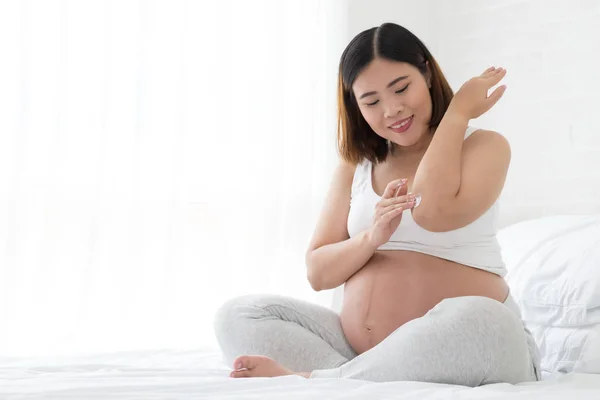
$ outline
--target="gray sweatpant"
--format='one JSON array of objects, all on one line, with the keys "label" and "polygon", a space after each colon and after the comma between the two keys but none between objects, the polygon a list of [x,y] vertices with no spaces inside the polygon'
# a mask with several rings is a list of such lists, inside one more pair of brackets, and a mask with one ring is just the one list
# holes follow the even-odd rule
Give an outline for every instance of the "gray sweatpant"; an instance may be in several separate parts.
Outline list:
[{"label": "gray sweatpant", "polygon": [[397,329],[376,346],[360,355],[356,354],[344,336],[338,314],[331,309],[293,298],[275,295],[247,295],[229,300],[217,312],[214,323],[215,333],[227,363],[231,365],[236,357],[242,355],[265,355],[296,372],[311,372],[310,378],[349,378],[373,381],[419,381],[474,386],[502,382],[515,384],[519,382],[541,380],[539,364],[539,351],[531,334],[523,324],[517,304],[509,293],[504,303],[483,296],[467,296],[444,299],[422,317],[411,320]]}]

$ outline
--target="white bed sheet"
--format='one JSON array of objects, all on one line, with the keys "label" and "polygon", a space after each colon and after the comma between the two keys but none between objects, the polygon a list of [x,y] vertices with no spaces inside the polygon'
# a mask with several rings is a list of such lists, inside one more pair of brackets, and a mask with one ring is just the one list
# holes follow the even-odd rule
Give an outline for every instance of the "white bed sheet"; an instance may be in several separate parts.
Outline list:
[{"label": "white bed sheet", "polygon": [[352,399],[506,399],[578,399],[600,400],[600,375],[572,373],[560,376],[547,376],[546,381],[525,383],[517,385],[495,384],[473,388],[451,385],[416,382],[398,382],[378,383],[356,380],[315,379],[309,380],[296,376],[238,379],[228,378],[229,368],[221,362],[220,354],[214,350],[159,350],[119,352],[82,356],[31,358],[14,358],[0,357],[0,400],[25,399],[239,399]]}]

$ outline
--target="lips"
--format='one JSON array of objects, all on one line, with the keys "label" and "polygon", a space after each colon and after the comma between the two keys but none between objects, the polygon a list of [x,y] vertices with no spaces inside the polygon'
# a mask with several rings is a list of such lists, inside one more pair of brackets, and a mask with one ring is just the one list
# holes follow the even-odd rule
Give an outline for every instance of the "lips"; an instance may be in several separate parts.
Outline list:
[{"label": "lips", "polygon": [[414,119],[414,115],[411,116],[400,120],[395,122],[393,125],[389,126],[389,129],[396,133],[403,133],[405,132],[411,127],[413,119]]},{"label": "lips", "polygon": [[411,116],[397,121],[388,127],[394,129],[400,128],[399,127],[399,125],[404,122],[412,118],[413,117],[411,114]]}]

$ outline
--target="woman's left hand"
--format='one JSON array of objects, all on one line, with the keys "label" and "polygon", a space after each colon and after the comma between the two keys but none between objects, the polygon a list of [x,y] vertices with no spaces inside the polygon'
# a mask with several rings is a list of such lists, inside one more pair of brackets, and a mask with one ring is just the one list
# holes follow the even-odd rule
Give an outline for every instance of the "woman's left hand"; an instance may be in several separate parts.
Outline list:
[{"label": "woman's left hand", "polygon": [[500,82],[506,74],[506,70],[503,68],[490,67],[479,76],[474,77],[465,82],[459,90],[454,96],[450,103],[448,110],[469,119],[477,118],[493,107],[503,95],[506,89],[505,85],[499,86],[488,96],[489,89]]}]

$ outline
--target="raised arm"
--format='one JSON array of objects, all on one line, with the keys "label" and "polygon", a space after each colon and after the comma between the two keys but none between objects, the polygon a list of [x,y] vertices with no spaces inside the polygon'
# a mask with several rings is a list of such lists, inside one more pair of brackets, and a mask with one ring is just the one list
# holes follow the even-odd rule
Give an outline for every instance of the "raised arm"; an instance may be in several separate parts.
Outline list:
[{"label": "raised arm", "polygon": [[470,119],[476,118],[491,108],[500,98],[504,92],[505,86],[498,87],[488,98],[487,91],[504,77],[506,70],[489,68],[482,75],[468,81],[454,97],[431,142],[417,170],[412,191],[421,195],[420,206],[412,210],[414,221],[425,229],[436,232],[441,232],[457,229],[471,223],[484,213],[498,198],[504,185],[511,156],[510,146],[505,138],[496,132],[479,130],[464,141],[464,134]]}]

